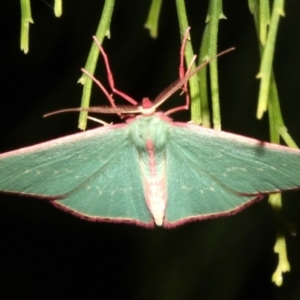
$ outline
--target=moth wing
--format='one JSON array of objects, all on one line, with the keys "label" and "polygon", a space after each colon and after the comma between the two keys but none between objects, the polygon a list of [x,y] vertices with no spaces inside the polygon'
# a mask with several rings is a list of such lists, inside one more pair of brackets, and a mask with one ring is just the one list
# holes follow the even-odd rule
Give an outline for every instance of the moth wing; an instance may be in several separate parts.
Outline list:
[{"label": "moth wing", "polygon": [[53,200],[57,200],[54,204],[81,217],[102,221],[121,221],[137,223],[151,227],[152,219],[146,205],[144,195],[135,149],[131,146],[128,137],[128,129],[126,125],[112,125],[76,134],[33,146],[6,153],[0,155],[0,191],[11,193],[15,193]]},{"label": "moth wing", "polygon": [[210,218],[220,215],[226,215],[242,209],[253,201],[262,198],[266,194],[299,188],[300,184],[300,151],[281,146],[263,142],[229,133],[213,130],[190,124],[174,123],[171,129],[170,138],[167,148],[167,166],[168,200],[166,214],[165,225],[170,226],[193,219],[201,219]]}]

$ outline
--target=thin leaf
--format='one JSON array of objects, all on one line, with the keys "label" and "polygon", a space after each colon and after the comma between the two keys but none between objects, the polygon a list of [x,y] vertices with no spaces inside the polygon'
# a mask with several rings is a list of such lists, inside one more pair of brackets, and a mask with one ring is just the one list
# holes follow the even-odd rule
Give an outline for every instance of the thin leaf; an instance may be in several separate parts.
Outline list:
[{"label": "thin leaf", "polygon": [[145,28],[149,29],[150,33],[150,36],[153,38],[157,38],[159,16],[160,14],[162,2],[162,0],[152,0],[151,5],[149,12],[148,17],[144,26]]},{"label": "thin leaf", "polygon": [[257,111],[257,118],[261,119],[264,113],[267,109],[270,83],[275,46],[275,43],[280,16],[284,16],[284,0],[275,0],[273,6],[270,24],[265,47],[264,46],[262,57],[260,69],[259,73],[256,78],[261,78],[261,81],[259,95]]},{"label": "thin leaf", "polygon": [[[96,32],[96,36],[99,42],[102,44],[104,37],[107,36],[109,37],[109,29],[115,2],[114,0],[106,0],[104,5],[102,14],[98,28]],[[85,108],[89,107],[92,85],[92,80],[84,74],[83,74],[78,81],[84,86],[83,91],[81,103],[81,107]],[[93,41],[92,43],[91,49],[86,63],[85,68],[89,73],[94,74],[97,62],[99,55],[99,50]],[[82,130],[86,130],[87,116],[87,111],[81,111],[79,118],[79,123],[78,127]]]},{"label": "thin leaf", "polygon": [[62,13],[62,0],[55,0],[54,5],[54,13],[56,17],[61,17]]},{"label": "thin leaf", "polygon": [[[217,41],[218,33],[219,19],[225,18],[222,12],[222,0],[210,0],[209,7],[209,11],[207,19],[209,23],[208,38],[208,58],[211,58],[217,54]],[[210,65],[210,71],[211,91],[212,99],[213,121],[214,129],[221,130],[221,124],[220,107],[219,94],[218,73],[217,60],[213,60]]]},{"label": "thin leaf", "polygon": [[21,27],[20,46],[21,50],[24,51],[25,54],[27,54],[29,50],[29,33],[30,23],[32,23],[33,25],[34,22],[31,15],[31,11],[30,0],[21,0]]}]

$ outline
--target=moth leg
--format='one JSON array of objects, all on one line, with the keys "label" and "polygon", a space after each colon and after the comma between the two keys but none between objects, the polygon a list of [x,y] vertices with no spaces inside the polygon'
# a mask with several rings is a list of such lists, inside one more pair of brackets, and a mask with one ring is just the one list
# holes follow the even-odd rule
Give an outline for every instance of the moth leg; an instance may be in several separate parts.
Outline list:
[{"label": "moth leg", "polygon": [[91,120],[97,123],[99,123],[105,126],[113,125],[111,124],[113,123],[108,123],[100,119],[95,118],[93,117],[87,116],[87,119]]},{"label": "moth leg", "polygon": [[137,101],[136,101],[128,95],[115,88],[113,74],[112,74],[109,62],[107,55],[104,50],[95,36],[93,38],[100,51],[103,56],[104,61],[105,63],[107,74],[108,79],[110,87],[113,92],[121,97],[126,100],[133,105],[137,105],[138,104]]},{"label": "moth leg", "polygon": [[[184,54],[186,46],[187,41],[189,36],[190,28],[189,26],[186,30],[186,31],[183,38],[182,43],[180,50],[180,58],[179,73],[179,77],[182,81],[190,69],[192,65],[192,64],[195,60],[196,56],[195,59],[194,57],[188,68],[186,72],[185,73],[184,60]],[[187,110],[189,107],[190,100],[187,86],[188,82],[186,81],[183,86],[182,89],[183,91],[186,95],[186,105],[181,107],[184,109]],[[186,107],[187,108],[183,108],[184,107]]]},{"label": "moth leg", "polygon": [[198,66],[195,70],[191,71],[191,68],[196,59],[196,55],[194,55],[191,61],[188,66],[187,71],[185,71],[184,64],[184,52],[189,33],[190,27],[188,27],[184,35],[182,44],[180,50],[180,54],[179,75],[179,79],[174,82],[159,94],[153,102],[153,106],[156,108],[158,107],[172,95],[177,91],[181,89],[186,95],[186,101],[185,105],[179,106],[165,112],[165,115],[168,115],[178,111],[184,110],[188,110],[190,101],[187,84],[190,77],[194,75],[199,70]]},{"label": "moth leg", "polygon": [[93,80],[103,92],[105,94],[111,105],[116,111],[117,112],[118,110],[116,105],[115,104],[114,99],[113,99],[111,94],[109,94],[105,87],[104,87],[100,81],[96,79],[93,75],[86,70],[87,69],[82,68],[81,71]]},{"label": "moth leg", "polygon": [[188,80],[185,79],[189,76],[192,66],[195,61],[197,56],[195,54],[193,57],[191,61],[188,66],[187,70],[185,72],[184,61],[184,54],[186,46],[187,41],[189,36],[190,27],[188,27],[184,35],[182,43],[180,50],[180,56],[179,75],[179,79],[183,82],[182,93],[185,93],[186,96],[185,105],[179,106],[167,111],[165,114],[168,115],[174,113],[178,111],[187,110],[189,109],[190,99],[189,93],[188,90]]}]

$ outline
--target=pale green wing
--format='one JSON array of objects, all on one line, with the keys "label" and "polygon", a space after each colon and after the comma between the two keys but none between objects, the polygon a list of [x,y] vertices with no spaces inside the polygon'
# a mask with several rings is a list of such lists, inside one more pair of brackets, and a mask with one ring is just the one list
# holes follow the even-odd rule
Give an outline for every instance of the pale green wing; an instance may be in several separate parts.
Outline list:
[{"label": "pale green wing", "polygon": [[70,211],[79,216],[95,220],[120,221],[137,223],[146,226],[152,224],[152,219],[145,202],[144,193],[138,167],[137,155],[128,138],[128,127],[124,125],[107,126],[62,138],[0,155],[0,191],[27,195],[52,200],[61,199],[54,202],[60,207]]},{"label": "pale green wing", "polygon": [[165,226],[170,226],[193,219],[203,219],[232,213],[241,209],[250,204],[252,200],[260,199],[266,194],[300,187],[300,151],[281,146],[270,144],[228,133],[203,128],[195,125],[180,123],[173,123],[170,133],[170,137],[167,147],[167,166],[168,200],[166,213]]}]

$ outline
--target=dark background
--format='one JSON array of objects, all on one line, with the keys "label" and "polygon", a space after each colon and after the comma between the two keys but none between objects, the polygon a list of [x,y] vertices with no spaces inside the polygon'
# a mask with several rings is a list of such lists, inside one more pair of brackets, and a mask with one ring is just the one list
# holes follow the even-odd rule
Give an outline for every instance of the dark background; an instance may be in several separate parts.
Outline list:
[{"label": "dark background", "polygon": [[[288,252],[292,270],[284,276],[284,284],[280,289],[271,283],[271,276],[277,265],[277,256],[272,252],[276,234],[275,219],[270,207],[265,200],[232,217],[193,223],[171,230],[157,229],[149,230],[130,225],[91,223],[83,221],[56,209],[49,204],[35,199],[0,195],[0,299],[68,299],[75,298],[176,299],[300,299],[300,238],[287,236]],[[84,64],[102,12],[103,1],[63,1],[63,16],[59,19],[55,18],[51,9],[44,1],[32,0],[32,12],[35,24],[30,27],[30,51],[26,56],[19,50],[20,18],[19,1],[2,1],[0,22],[1,30],[0,64],[1,70],[1,84],[0,153],[77,132],[77,114],[66,114],[46,119],[41,118],[44,113],[67,107],[79,107],[82,88],[77,82],[81,74],[80,69]],[[128,1],[117,1],[111,25],[111,39],[104,42],[104,47],[109,55],[117,87],[138,100],[145,96],[152,98],[177,78],[180,41],[176,10],[174,1],[164,1],[161,12],[158,38],[154,41],[143,27],[150,7],[150,1]],[[267,115],[261,122],[255,119],[258,88],[258,82],[255,78],[259,67],[259,56],[253,19],[245,1],[226,0],[223,8],[228,20],[221,20],[219,36],[219,51],[235,45],[236,51],[219,59],[221,104],[222,108],[222,129],[268,141],[268,128]],[[294,139],[300,144],[299,119],[300,105],[299,96],[300,44],[299,40],[300,22],[300,1],[286,1],[286,16],[280,22],[274,66],[284,118],[287,126]],[[208,1],[186,1],[187,9],[194,49],[199,49],[207,9]],[[299,192],[284,193],[284,215],[299,228],[300,222]],[[92,105],[108,103],[102,93],[94,89]],[[103,64],[100,58],[96,75],[107,86]],[[173,107],[181,98],[175,95],[164,108]],[[189,121],[188,114],[174,115],[177,120]]]}]

